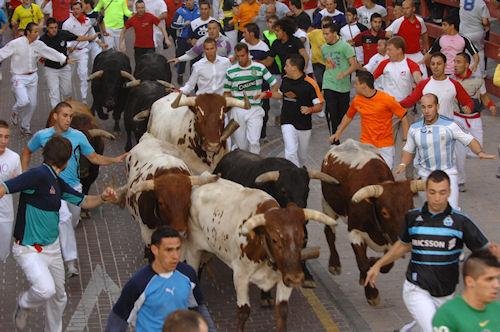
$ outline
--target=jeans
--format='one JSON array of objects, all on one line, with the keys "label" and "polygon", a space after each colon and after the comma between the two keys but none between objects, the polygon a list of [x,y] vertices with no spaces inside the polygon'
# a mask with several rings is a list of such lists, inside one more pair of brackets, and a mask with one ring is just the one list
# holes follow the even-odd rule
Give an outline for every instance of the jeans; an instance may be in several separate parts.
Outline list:
[{"label": "jeans", "polygon": [[324,95],[326,103],[326,110],[329,116],[329,125],[332,134],[335,133],[343,117],[346,113],[349,107],[350,99],[350,92],[339,92],[327,89],[324,90]]}]

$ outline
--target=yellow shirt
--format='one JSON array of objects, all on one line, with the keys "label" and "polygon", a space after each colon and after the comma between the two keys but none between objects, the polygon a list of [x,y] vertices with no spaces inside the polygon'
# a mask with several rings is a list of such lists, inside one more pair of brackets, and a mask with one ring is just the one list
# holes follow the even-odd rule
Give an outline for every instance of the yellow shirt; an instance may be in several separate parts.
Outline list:
[{"label": "yellow shirt", "polygon": [[500,65],[499,63],[496,67],[495,74],[494,72],[493,82],[495,86],[499,86],[500,88]]},{"label": "yellow shirt", "polygon": [[247,24],[252,22],[258,15],[260,7],[260,4],[256,1],[255,0],[253,4],[251,4],[247,1],[243,1],[238,7],[239,11],[239,15],[235,15],[233,21],[233,22],[238,23],[238,29],[243,32],[243,29]]},{"label": "yellow shirt", "polygon": [[325,65],[325,63],[321,52],[321,48],[326,42],[323,35],[322,29],[314,29],[308,33],[308,37],[310,42],[311,48],[311,54],[312,52],[311,61],[313,63],[319,63]]},{"label": "yellow shirt", "polygon": [[29,8],[25,8],[21,5],[17,6],[13,13],[12,20],[19,23],[19,29],[25,29],[28,23],[33,22],[37,24],[43,19],[43,14],[39,6],[35,4],[31,4]]}]

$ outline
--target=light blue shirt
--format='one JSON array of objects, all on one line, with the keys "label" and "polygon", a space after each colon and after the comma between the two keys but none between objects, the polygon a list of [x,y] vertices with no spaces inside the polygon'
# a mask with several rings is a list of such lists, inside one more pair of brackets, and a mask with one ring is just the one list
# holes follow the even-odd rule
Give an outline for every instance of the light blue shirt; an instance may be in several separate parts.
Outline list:
[{"label": "light blue shirt", "polygon": [[[86,156],[95,152],[94,148],[90,144],[86,136],[78,130],[70,128],[67,131],[62,133],[61,136],[68,139],[71,142],[73,151],[66,167],[59,175],[66,183],[72,187],[74,187],[80,184],[80,171],[79,164],[81,155]],[[48,140],[55,135],[55,131],[54,127],[51,127],[38,131],[28,143],[27,145],[29,150],[33,153],[44,147]]]}]

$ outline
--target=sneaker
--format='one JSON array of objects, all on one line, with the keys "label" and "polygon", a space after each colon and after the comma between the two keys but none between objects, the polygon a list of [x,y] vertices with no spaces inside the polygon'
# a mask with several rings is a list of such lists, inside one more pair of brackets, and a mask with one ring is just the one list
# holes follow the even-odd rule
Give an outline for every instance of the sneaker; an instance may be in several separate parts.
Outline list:
[{"label": "sneaker", "polygon": [[69,279],[71,278],[79,275],[79,272],[75,264],[76,260],[72,260],[67,263],[67,265],[66,278]]},{"label": "sneaker", "polygon": [[19,303],[17,303],[17,306],[14,315],[14,324],[17,330],[22,330],[26,327],[27,323],[28,314],[28,310],[20,307]]},{"label": "sneaker", "polygon": [[459,185],[458,183],[459,192],[466,192],[467,190],[466,185],[465,187],[465,183],[460,183]]},{"label": "sneaker", "polygon": [[26,137],[32,136],[32,133],[30,129],[28,128],[22,128],[21,126],[20,130],[21,134]]},{"label": "sneaker", "polygon": [[16,112],[11,112],[10,121],[13,126],[17,126],[19,121],[18,117],[18,113]]}]

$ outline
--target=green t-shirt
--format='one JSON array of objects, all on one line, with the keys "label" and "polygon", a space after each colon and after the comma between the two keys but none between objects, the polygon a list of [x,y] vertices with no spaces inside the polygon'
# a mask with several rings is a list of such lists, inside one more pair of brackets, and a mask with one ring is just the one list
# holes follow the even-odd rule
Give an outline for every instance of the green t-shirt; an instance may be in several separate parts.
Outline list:
[{"label": "green t-shirt", "polygon": [[322,88],[339,92],[349,92],[351,88],[350,75],[338,80],[337,75],[342,72],[347,70],[350,66],[349,59],[355,56],[354,48],[344,41],[339,39],[334,45],[326,44],[321,47],[321,53],[326,66],[323,78],[323,83]]},{"label": "green t-shirt", "polygon": [[438,309],[433,319],[433,332],[500,332],[500,301],[495,301],[487,305],[485,310],[480,311],[469,306],[461,296],[457,296],[446,303]]}]

